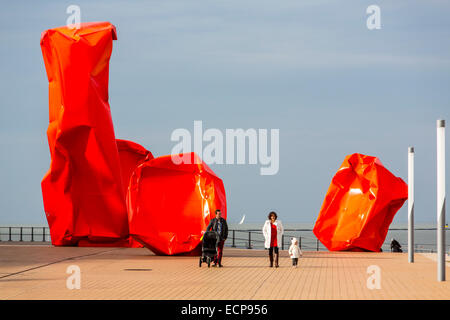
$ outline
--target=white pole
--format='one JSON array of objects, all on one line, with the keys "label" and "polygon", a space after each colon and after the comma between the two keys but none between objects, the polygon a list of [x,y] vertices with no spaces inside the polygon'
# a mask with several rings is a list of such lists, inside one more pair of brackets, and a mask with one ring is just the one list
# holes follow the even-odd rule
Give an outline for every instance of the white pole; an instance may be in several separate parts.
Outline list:
[{"label": "white pole", "polygon": [[409,147],[408,150],[408,259],[409,263],[414,263],[414,147]]},{"label": "white pole", "polygon": [[438,120],[437,123],[437,259],[438,263],[437,275],[438,281],[445,281],[445,120]]}]

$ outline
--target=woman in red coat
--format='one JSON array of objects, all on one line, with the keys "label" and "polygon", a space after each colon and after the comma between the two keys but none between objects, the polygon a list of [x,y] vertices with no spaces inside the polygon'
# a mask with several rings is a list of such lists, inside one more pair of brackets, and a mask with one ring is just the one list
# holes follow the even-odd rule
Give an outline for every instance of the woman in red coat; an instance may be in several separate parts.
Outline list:
[{"label": "woman in red coat", "polygon": [[[281,245],[282,237],[284,230],[281,221],[277,220],[277,214],[273,211],[269,213],[268,218],[265,223],[263,227],[263,232],[265,239],[265,248],[269,249],[269,253],[270,267],[273,267],[273,262],[275,261],[275,267],[279,267],[279,245]],[[274,258],[275,253],[275,259]]]}]

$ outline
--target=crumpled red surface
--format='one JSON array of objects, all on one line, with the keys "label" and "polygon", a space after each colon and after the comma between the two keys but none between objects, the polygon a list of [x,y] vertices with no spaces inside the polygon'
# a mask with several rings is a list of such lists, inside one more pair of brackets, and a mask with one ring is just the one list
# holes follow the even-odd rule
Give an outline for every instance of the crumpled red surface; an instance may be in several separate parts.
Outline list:
[{"label": "crumpled red surface", "polygon": [[121,167],[122,179],[122,183],[124,194],[127,194],[131,175],[138,166],[144,162],[153,159],[154,157],[152,153],[140,145],[131,141],[116,139],[118,149]]},{"label": "crumpled red surface", "polygon": [[215,210],[220,209],[224,218],[226,219],[226,199],[224,186],[222,180],[195,154],[191,153],[191,164],[174,164],[170,155],[155,158],[140,165],[135,171],[131,178],[128,193],[128,206],[130,234],[138,241],[157,254],[172,255],[176,254],[199,253],[202,235],[211,219],[215,217]]},{"label": "crumpled red surface", "polygon": [[116,38],[116,31],[114,26],[106,22],[100,23],[83,23],[80,29],[61,27],[42,32],[41,46],[49,83],[49,124],[47,133],[51,156],[50,168],[41,183],[45,210],[53,244],[58,245],[76,244],[81,238],[93,242],[110,242],[128,237],[128,224],[124,190],[123,190],[119,155],[116,143],[108,98],[109,61],[112,49],[112,43]]},{"label": "crumpled red surface", "polygon": [[220,208],[226,218],[226,201],[223,183],[206,164],[192,154],[198,164],[175,164],[169,155],[154,159],[152,153],[135,142],[124,140],[116,140],[108,100],[109,61],[112,49],[112,41],[117,38],[115,27],[107,22],[95,23],[82,23],[80,29],[56,28],[42,32],[41,46],[49,83],[49,124],[47,133],[51,156],[50,168],[41,182],[45,210],[53,245],[140,247],[144,245],[158,254],[199,254],[200,236],[213,216],[215,208]]},{"label": "crumpled red surface", "polygon": [[346,157],[344,161],[332,180],[326,195],[316,222],[313,231],[316,236],[326,248],[332,251],[348,250],[355,251],[379,251],[385,239],[390,225],[396,213],[408,198],[408,191],[407,184],[400,178],[395,176],[384,167],[378,158],[356,153]]}]

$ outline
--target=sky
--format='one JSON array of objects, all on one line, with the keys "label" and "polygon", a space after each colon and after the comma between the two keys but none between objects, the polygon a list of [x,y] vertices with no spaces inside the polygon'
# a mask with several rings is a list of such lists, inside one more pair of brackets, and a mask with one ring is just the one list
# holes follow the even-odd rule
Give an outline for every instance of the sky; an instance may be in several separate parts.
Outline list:
[{"label": "sky", "polygon": [[[81,8],[81,22],[108,21],[117,27],[118,40],[114,42],[110,65],[109,97],[116,138],[127,139],[141,144],[156,156],[170,154],[175,142],[169,140],[174,129],[185,128],[193,133],[194,120],[201,120],[204,128],[231,129],[244,128],[280,129],[280,167],[277,175],[260,176],[260,165],[214,164],[210,166],[225,183],[229,221],[238,222],[245,213],[247,222],[262,222],[270,211],[275,210],[283,221],[314,223],[332,178],[347,154],[361,153],[377,157],[394,174],[407,182],[407,148],[414,145],[416,152],[415,220],[419,222],[436,222],[436,119],[450,120],[450,5],[447,1],[393,1],[257,0],[83,1],[10,1],[3,3],[0,15],[0,102],[0,224],[46,225],[40,182],[51,164],[46,134],[48,123],[48,84],[39,43],[41,31],[67,24],[67,6],[74,4]],[[381,29],[369,30],[366,25],[368,5],[380,6]],[[407,202],[394,218],[394,223],[407,222]],[[449,156],[447,156],[447,182],[450,175]]]}]

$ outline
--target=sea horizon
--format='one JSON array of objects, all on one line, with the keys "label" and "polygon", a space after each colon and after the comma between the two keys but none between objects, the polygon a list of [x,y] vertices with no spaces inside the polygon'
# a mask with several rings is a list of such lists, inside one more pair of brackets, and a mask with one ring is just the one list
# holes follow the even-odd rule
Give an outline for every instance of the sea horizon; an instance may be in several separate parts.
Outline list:
[{"label": "sea horizon", "polygon": [[[248,229],[262,229],[265,220],[260,221],[246,221],[240,225],[239,222],[233,222],[228,221],[229,228],[233,228],[241,230]],[[315,222],[297,222],[285,221],[280,219],[283,223],[284,229],[313,229]],[[0,223],[0,228],[11,227],[15,228],[20,227],[29,227],[38,228],[47,227],[48,229],[48,224],[44,222],[45,223],[30,223],[26,224],[22,223]],[[414,229],[431,229],[437,227],[437,222],[423,221],[414,222]],[[408,229],[408,222],[399,222],[397,223],[391,223],[388,229]]]}]

